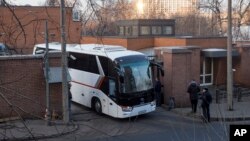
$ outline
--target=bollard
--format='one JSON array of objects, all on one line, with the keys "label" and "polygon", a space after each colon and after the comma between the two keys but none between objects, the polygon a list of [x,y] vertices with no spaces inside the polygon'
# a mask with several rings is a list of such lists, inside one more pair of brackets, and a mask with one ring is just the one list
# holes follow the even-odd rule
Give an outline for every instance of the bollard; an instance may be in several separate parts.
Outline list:
[{"label": "bollard", "polygon": [[51,124],[50,118],[51,119],[49,110],[46,108],[44,118],[45,116],[46,123],[49,127]]}]

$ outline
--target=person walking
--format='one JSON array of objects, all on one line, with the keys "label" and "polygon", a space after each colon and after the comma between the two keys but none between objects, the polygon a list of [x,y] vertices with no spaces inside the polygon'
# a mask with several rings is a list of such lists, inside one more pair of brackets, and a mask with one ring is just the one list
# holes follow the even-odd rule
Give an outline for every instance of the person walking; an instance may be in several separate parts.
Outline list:
[{"label": "person walking", "polygon": [[154,89],[156,97],[156,105],[159,106],[161,105],[161,83],[157,77],[155,80],[155,85]]},{"label": "person walking", "polygon": [[198,93],[200,92],[200,88],[195,81],[191,81],[191,83],[188,88],[187,92],[189,93],[192,110],[192,113],[196,113],[197,109],[198,99]]},{"label": "person walking", "polygon": [[201,105],[203,113],[203,117],[205,118],[205,122],[210,122],[210,107],[209,109],[211,102],[212,104],[212,97],[209,91],[208,92],[208,88],[203,88],[201,99],[202,101]]},{"label": "person walking", "polygon": [[69,81],[68,86],[68,106],[69,110],[68,108],[69,112],[69,120],[72,120],[72,116],[71,105],[72,95],[70,90],[71,88],[71,84]]}]

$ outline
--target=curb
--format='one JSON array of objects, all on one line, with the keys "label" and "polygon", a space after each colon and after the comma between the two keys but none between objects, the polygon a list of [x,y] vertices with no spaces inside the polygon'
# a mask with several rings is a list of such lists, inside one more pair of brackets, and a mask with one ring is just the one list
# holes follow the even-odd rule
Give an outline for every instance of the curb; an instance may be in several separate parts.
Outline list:
[{"label": "curb", "polygon": [[[239,121],[250,120],[250,117],[210,117],[210,120],[213,121],[221,121],[230,122]],[[179,108],[176,108],[169,110],[167,105],[163,105],[165,104],[161,105],[161,107],[167,111],[169,111],[179,115],[191,118],[201,119],[201,116],[197,114],[193,114],[189,113],[181,112],[177,110],[174,110]]]}]

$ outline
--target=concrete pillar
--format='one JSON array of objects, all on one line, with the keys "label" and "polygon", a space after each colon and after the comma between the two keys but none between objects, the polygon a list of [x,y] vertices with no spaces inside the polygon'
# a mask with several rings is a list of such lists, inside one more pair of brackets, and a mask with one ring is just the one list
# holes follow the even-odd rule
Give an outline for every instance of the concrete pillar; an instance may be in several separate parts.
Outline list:
[{"label": "concrete pillar", "polygon": [[201,51],[200,47],[193,46],[190,46],[186,48],[191,51],[190,70],[191,68],[190,77],[190,78],[187,83],[189,83],[191,79],[195,79],[199,84],[200,82],[200,65],[201,53],[200,53]]},{"label": "concrete pillar", "polygon": [[164,86],[163,90],[164,94],[164,103],[168,105],[169,97],[174,97],[175,101],[176,107],[185,107],[190,106],[189,94],[187,92],[186,93],[189,82],[193,79],[197,80],[199,83],[200,71],[200,48],[196,47],[159,47],[161,48],[156,48],[155,51],[157,58],[162,60],[164,65],[164,72],[165,74],[163,78],[161,79]]}]

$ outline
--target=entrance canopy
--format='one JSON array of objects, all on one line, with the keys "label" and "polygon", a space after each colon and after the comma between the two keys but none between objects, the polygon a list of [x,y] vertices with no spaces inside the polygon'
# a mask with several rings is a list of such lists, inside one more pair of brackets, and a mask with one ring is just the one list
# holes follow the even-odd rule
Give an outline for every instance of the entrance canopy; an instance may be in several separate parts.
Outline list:
[{"label": "entrance canopy", "polygon": [[[214,48],[210,48],[208,49],[204,49],[201,51],[201,55],[205,57],[210,57],[214,58],[225,57],[227,56],[227,50],[225,49]],[[232,56],[239,56],[239,52],[236,50],[232,50]]]}]

